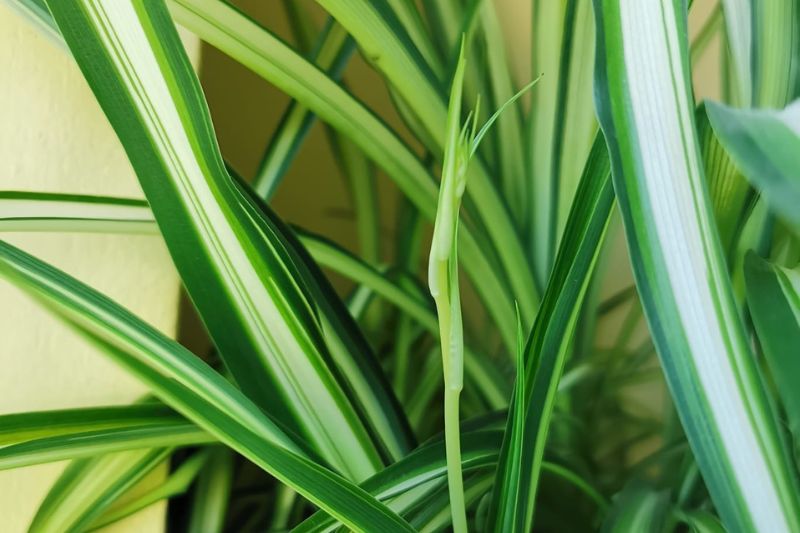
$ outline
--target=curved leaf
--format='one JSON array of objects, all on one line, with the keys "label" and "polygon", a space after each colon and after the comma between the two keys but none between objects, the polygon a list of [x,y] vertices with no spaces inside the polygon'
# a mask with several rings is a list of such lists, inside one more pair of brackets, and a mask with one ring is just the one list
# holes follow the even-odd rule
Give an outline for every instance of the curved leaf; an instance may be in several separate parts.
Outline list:
[{"label": "curved leaf", "polygon": [[53,486],[38,509],[28,529],[29,533],[56,533],[64,531],[79,531],[85,529],[124,494],[169,457],[171,449],[138,450],[98,456],[72,462],[64,471]]},{"label": "curved leaf", "polygon": [[115,406],[15,413],[0,416],[0,446],[23,441],[72,433],[141,426],[163,424],[167,425],[178,423],[185,420],[173,410],[163,405],[154,403],[146,403],[127,406]]},{"label": "curved leaf", "polygon": [[214,442],[215,438],[193,424],[186,422],[176,424],[166,424],[101,430],[82,433],[73,433],[28,441],[0,448],[0,470],[9,469],[63,460],[84,458],[125,451],[146,448],[159,448],[187,446]]},{"label": "curved leaf", "polygon": [[736,531],[751,530],[788,531],[800,528],[795,474],[788,463],[772,412],[737,312],[726,267],[711,216],[694,124],[692,99],[688,81],[688,52],[684,3],[667,0],[595,0],[598,39],[595,90],[598,115],[609,144],[615,189],[622,213],[637,286],[657,351],[681,420],[707,486],[726,527]]},{"label": "curved leaf", "polygon": [[371,526],[409,530],[404,522],[361,489],[309,459],[300,446],[237,389],[180,345],[164,336],[92,289],[0,240],[0,274],[8,278],[47,305],[50,310],[94,343],[108,356],[144,382],[166,403],[226,444],[349,526],[357,529]]},{"label": "curved leaf", "polygon": [[800,203],[800,175],[797,171],[800,166],[800,99],[780,112],[765,110],[738,110],[717,103],[707,102],[706,107],[709,120],[720,143],[727,151],[732,160],[753,186],[762,192],[771,208],[800,231],[800,212],[797,208]]},{"label": "curved leaf", "polygon": [[252,213],[258,209],[225,171],[202,93],[163,2],[70,0],[49,3],[50,10],[104,111],[114,127],[136,171],[171,254],[189,294],[234,380],[251,399],[305,439],[335,468],[352,479],[364,479],[382,465],[377,447],[337,374],[306,287],[299,281],[291,253],[277,229],[261,226]]},{"label": "curved leaf", "polygon": [[[509,417],[494,490],[487,517],[487,524],[490,529],[498,531],[530,531],[533,523],[534,508],[546,441],[557,391],[583,299],[586,293],[612,211],[614,196],[610,178],[610,164],[603,134],[598,133],[578,188],[559,251],[545,294],[541,308],[527,342],[524,353],[524,381],[522,436],[515,436],[517,417]],[[512,403],[510,410],[514,412],[519,408]]]}]

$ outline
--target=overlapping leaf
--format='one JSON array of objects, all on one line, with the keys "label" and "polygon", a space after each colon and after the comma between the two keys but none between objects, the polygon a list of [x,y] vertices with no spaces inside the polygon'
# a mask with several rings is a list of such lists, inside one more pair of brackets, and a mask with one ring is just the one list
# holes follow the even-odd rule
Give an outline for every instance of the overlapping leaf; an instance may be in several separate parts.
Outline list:
[{"label": "overlapping leaf", "polygon": [[4,242],[0,242],[0,273],[46,303],[47,307],[93,342],[107,355],[149,386],[152,391],[169,405],[215,437],[350,526],[356,528],[377,524],[390,529],[409,529],[401,520],[365,492],[343,478],[309,459],[306,451],[238,390],[187,350],[88,287]]},{"label": "overlapping leaf", "polygon": [[275,415],[284,425],[305,436],[326,460],[352,479],[362,479],[381,466],[377,443],[383,437],[394,439],[394,434],[369,435],[355,398],[348,397],[333,362],[307,288],[298,281],[291,250],[277,229],[256,218],[257,208],[228,175],[221,160],[202,95],[163,2],[76,2],[53,2],[49,7],[65,38],[128,153],[186,288],[237,384],[260,405]]},{"label": "overlapping leaf", "polygon": [[770,207],[789,223],[800,229],[800,178],[798,171],[800,167],[800,101],[796,101],[780,112],[765,110],[737,110],[710,101],[706,105],[709,120],[720,143],[741,172],[765,197]]}]

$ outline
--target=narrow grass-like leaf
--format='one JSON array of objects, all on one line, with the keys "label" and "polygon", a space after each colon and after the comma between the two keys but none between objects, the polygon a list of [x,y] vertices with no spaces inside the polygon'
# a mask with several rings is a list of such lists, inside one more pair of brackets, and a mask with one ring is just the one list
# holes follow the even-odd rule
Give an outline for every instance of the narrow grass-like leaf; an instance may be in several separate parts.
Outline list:
[{"label": "narrow grass-like leaf", "polygon": [[[542,285],[546,283],[567,218],[597,127],[592,106],[591,75],[594,56],[594,36],[591,5],[583,0],[571,0],[546,6],[544,2],[536,2],[533,17],[542,24],[540,35],[535,38],[538,45],[547,47],[534,51],[534,72],[544,78],[540,94],[535,94],[530,119],[531,136],[530,167],[534,207],[531,236],[533,248],[536,252],[534,259]],[[559,23],[563,17],[563,28],[543,27]],[[557,38],[552,48],[548,46],[549,40]]]},{"label": "narrow grass-like leaf", "polygon": [[437,46],[440,54],[446,58],[451,57],[459,42],[463,28],[461,24],[462,12],[461,7],[457,0],[421,0],[425,15],[432,34],[432,38]]},{"label": "narrow grass-like leaf", "polygon": [[144,382],[166,403],[229,446],[349,526],[357,529],[372,526],[403,530],[409,529],[400,519],[358,487],[308,459],[300,446],[239,391],[183,347],[162,335],[90,288],[0,240],[0,273],[47,304],[48,308],[101,348],[104,353]]},{"label": "narrow grass-like leaf", "polygon": [[574,9],[564,33],[561,45],[561,64],[559,70],[559,96],[551,159],[552,165],[550,177],[552,181],[551,200],[555,214],[552,218],[555,233],[553,246],[556,251],[566,225],[576,191],[597,130],[597,122],[594,114],[591,78],[594,61],[594,27],[590,1],[578,0],[568,9]]},{"label": "narrow grass-like leaf", "polygon": [[766,2],[755,0],[721,0],[727,29],[732,89],[731,103],[737,107],[760,107],[781,108],[800,95],[800,3],[796,0],[777,0]]},{"label": "narrow grass-like leaf", "polygon": [[104,454],[146,448],[180,447],[213,442],[217,439],[188,421],[175,424],[161,424],[153,426],[146,425],[67,434],[28,441],[0,448],[0,470],[16,468],[38,464],[96,456]]},{"label": "narrow grass-like leaf", "polygon": [[[351,33],[374,66],[384,74],[412,108],[429,135],[436,143],[435,149],[441,153],[445,151],[447,140],[445,126],[447,119],[447,107],[435,73],[424,63],[405,32],[386,17],[385,0],[362,2],[358,0],[317,0],[321,5],[334,16]],[[480,218],[491,241],[496,244],[496,251],[526,320],[532,318],[538,299],[538,294],[521,247],[518,234],[513,225],[510,216],[489,177],[485,168],[478,159],[470,168],[470,196],[476,201],[467,203],[466,207]],[[513,347],[513,330],[509,340],[509,346]]]},{"label": "narrow grass-like leaf", "polygon": [[[388,467],[362,484],[363,488],[381,500],[390,500],[410,490],[436,480],[444,481],[447,474],[447,464],[444,441],[440,439],[422,446],[397,463]],[[490,466],[496,462],[502,440],[502,433],[495,430],[466,431],[462,436],[462,469],[466,472],[479,468]],[[293,533],[304,533],[328,531],[336,523],[323,513],[317,513],[296,528]],[[404,499],[403,504],[404,508],[415,504]]]},{"label": "narrow grass-like leaf", "polygon": [[[12,221],[15,231],[47,231],[60,229],[111,233],[133,231],[156,234],[157,227],[146,202],[126,199],[57,194],[23,193],[32,202],[26,209],[24,220]],[[303,247],[307,249],[314,261],[370,288],[411,316],[433,334],[438,328],[430,300],[413,281],[410,285],[391,279],[397,276],[388,276],[324,238],[296,229]],[[399,457],[410,443],[408,436],[403,436],[404,421],[387,419],[379,406],[393,401],[382,393],[387,387],[381,372],[363,368],[372,365],[362,360],[360,371],[347,373],[352,386],[354,380],[361,382],[362,398],[365,404],[373,405],[374,420],[384,418],[385,432],[397,434],[397,444],[392,446],[391,453]],[[507,404],[507,382],[491,363],[468,349],[466,369],[492,407],[499,409]],[[333,319],[337,337],[359,336],[342,312],[324,307],[325,302],[335,303],[336,298],[330,290],[320,288],[328,284],[304,256],[295,264],[309,267],[306,273],[309,287],[322,291],[314,301]],[[365,347],[352,347],[364,342],[352,339],[343,343],[354,349],[342,357],[343,361],[358,361],[356,357]],[[129,205],[137,208],[135,229],[129,226]],[[57,217],[50,216],[51,204],[62,206]],[[0,230],[6,228],[5,213],[0,209]],[[263,222],[268,208],[262,204],[259,220]],[[86,203],[96,206],[95,212],[83,209]],[[47,223],[53,219],[53,227]],[[388,410],[397,410],[396,405]],[[96,220],[95,215],[103,217]]]},{"label": "narrow grass-like leaf", "polygon": [[677,514],[678,519],[689,526],[691,533],[725,533],[725,530],[716,517],[711,513],[704,511],[694,511],[690,512]]},{"label": "narrow grass-like leaf", "polygon": [[[129,516],[159,501],[184,494],[209,462],[212,451],[207,449],[195,453],[187,459],[161,482],[149,489],[146,493],[132,501],[119,505],[113,506],[92,522],[90,528],[94,530],[111,524]],[[213,523],[209,522],[207,532],[212,532]]]},{"label": "narrow grass-like leaf", "polygon": [[636,282],[655,344],[683,426],[713,500],[727,528],[737,531],[751,530],[790,531],[800,527],[795,476],[787,460],[772,412],[737,312],[721,249],[715,232],[703,176],[688,79],[688,52],[684,3],[665,0],[595,0],[598,40],[595,91],[599,118],[609,143],[615,189],[621,209]]},{"label": "narrow grass-like leaf", "polygon": [[[529,196],[522,142],[503,142],[504,139],[523,139],[523,126],[520,112],[515,110],[504,114],[498,120],[495,132],[497,141],[498,167],[501,177],[501,187],[510,211],[518,227],[524,227],[527,221]],[[479,0],[478,14],[486,43],[487,74],[489,78],[493,106],[498,107],[504,102],[510,101],[515,93],[508,64],[506,51],[502,36],[503,31],[498,20],[497,8],[491,1]]]},{"label": "narrow grass-like leaf", "polygon": [[[502,457],[503,464],[498,467],[493,490],[492,501],[489,502],[489,506],[502,506],[504,502],[518,502],[522,484],[526,483],[521,478],[525,423],[525,404],[526,369],[524,353],[525,353],[525,336],[522,324],[518,321],[517,377],[515,382],[514,395],[509,411],[506,426],[508,433],[505,437],[507,450]],[[491,516],[486,517],[491,521]]]},{"label": "narrow grass-like leaf", "polygon": [[752,104],[752,89],[753,85],[752,66],[753,42],[753,21],[752,0],[719,0],[722,2],[726,28],[726,33],[728,37],[725,41],[729,45],[728,55],[730,63],[729,67],[731,84],[731,103],[738,106],[747,107]]},{"label": "narrow grass-like leaf", "polygon": [[[447,530],[449,525],[450,511],[444,491],[427,499],[424,505],[420,505],[414,514],[409,519],[413,526],[421,533],[439,533]],[[493,479],[490,472],[478,472],[465,480],[465,503],[472,508],[486,493],[491,487]]]},{"label": "narrow grass-like leaf", "polygon": [[717,230],[722,247],[729,266],[733,265],[738,240],[749,214],[755,203],[756,197],[750,185],[733,162],[718,138],[709,120],[705,104],[701,104],[695,114],[705,176]]},{"label": "narrow grass-like leaf", "polygon": [[[126,199],[58,194],[23,193],[31,202],[25,211],[24,220],[12,220],[9,230],[22,231],[47,231],[66,230],[111,233],[133,231],[147,233],[157,233],[158,229],[146,202]],[[439,330],[430,299],[417,282],[405,279],[400,274],[388,271],[382,272],[340,247],[324,238],[295,228],[300,242],[317,263],[368,287],[410,316],[431,333],[435,334]],[[504,408],[508,402],[509,390],[508,382],[493,363],[467,347],[465,365],[468,380],[475,384],[490,406],[495,409]],[[129,226],[129,205],[137,208],[135,226]],[[62,206],[59,217],[52,217],[51,204]],[[7,228],[4,210],[0,209],[0,230]],[[98,206],[94,211],[83,209],[86,203]],[[398,422],[394,429],[401,430],[402,423]],[[364,374],[360,372],[351,376],[359,377]],[[93,215],[101,215],[101,219],[94,219]],[[344,316],[333,312],[341,320]],[[331,300],[330,294],[324,300]],[[4,204],[0,198],[0,208]],[[394,450],[401,450],[404,445]]]},{"label": "narrow grass-like leaf", "polygon": [[[579,313],[611,214],[614,198],[610,177],[610,165],[603,135],[598,132],[578,188],[553,271],[538,315],[525,348],[524,422],[520,462],[514,462],[506,458],[518,447],[512,426],[507,427],[495,488],[487,519],[489,529],[500,531],[531,531],[535,501],[541,467],[556,394]],[[513,478],[517,468],[520,481],[518,490],[509,494],[504,493],[504,480]],[[515,419],[511,416],[508,422],[513,423]],[[518,408],[512,404],[511,410]]]},{"label": "narrow grass-like leaf", "polygon": [[435,48],[433,41],[427,30],[417,7],[414,3],[406,0],[387,0],[388,5],[391,7],[399,22],[407,33],[411,41],[422,57],[434,72],[441,72],[442,68],[442,64],[441,59]]},{"label": "narrow grass-like leaf", "polygon": [[146,202],[138,200],[95,196],[13,191],[1,191],[0,196],[0,231],[83,231],[87,232],[104,231],[113,225],[113,232],[150,233],[156,234],[159,230],[153,223],[153,216]]},{"label": "narrow grass-like leaf", "polygon": [[534,4],[534,25],[533,72],[543,77],[541,85],[532,96],[532,109],[528,118],[529,152],[529,178],[532,182],[531,201],[533,206],[530,224],[530,250],[540,286],[545,285],[552,266],[557,248],[583,168],[583,164],[589,153],[597,126],[593,111],[590,79],[594,55],[594,34],[592,21],[591,4],[582,0],[571,0],[564,2],[552,2],[537,0]]},{"label": "narrow grass-like leaf", "polygon": [[[328,126],[326,130],[335,157],[343,175],[348,183],[351,201],[356,215],[356,228],[362,256],[368,260],[377,262],[380,256],[379,235],[379,221],[374,170],[369,160],[355,144]],[[284,2],[289,15],[295,37],[304,49],[313,51],[312,56],[320,67],[330,71],[331,79],[339,79],[355,47],[353,42],[341,26],[330,16],[318,39],[317,45],[303,28],[313,27],[313,21],[306,10],[289,2]],[[292,125],[284,129],[285,116],[282,120],[277,132],[271,137],[270,144],[285,142],[282,138],[295,136]],[[254,179],[254,189],[258,192],[260,175]],[[262,198],[269,200],[269,194],[261,194]],[[284,158],[284,167],[288,167],[289,161]],[[289,107],[300,105],[294,100]],[[301,130],[295,133],[304,135]],[[337,58],[334,53],[342,57]],[[269,150],[265,157],[269,157]]]},{"label": "narrow grass-like leaf", "polygon": [[708,118],[720,143],[724,147],[735,164],[756,189],[762,192],[770,207],[796,228],[800,230],[800,175],[797,170],[800,166],[800,101],[796,101],[782,111],[756,110],[738,110],[711,102],[706,103]]},{"label": "narrow grass-like leaf", "polygon": [[357,146],[347,139],[336,134],[332,139],[332,144],[344,174],[347,176],[350,194],[356,219],[356,230],[361,256],[367,260],[375,262],[380,261],[380,232],[381,224],[376,184],[377,178],[374,167]]},{"label": "narrow grass-like leaf", "polygon": [[[293,99],[281,118],[278,128],[271,137],[252,183],[253,189],[262,197],[268,200],[274,193],[314,122],[314,114],[309,110]],[[354,44],[344,29],[333,20],[329,20],[319,38],[318,44],[311,57],[319,67],[329,73],[332,80],[338,80],[354,50]]]},{"label": "narrow grass-like leaf", "polygon": [[[348,137],[392,178],[403,192],[428,219],[433,220],[436,206],[436,186],[428,170],[411,150],[379,119],[329,77],[251,19],[226,2],[217,0],[169,0],[169,7],[178,22],[296,99],[323,120]],[[501,298],[497,295],[509,293],[509,286],[494,268],[492,246],[480,246],[466,225],[460,233],[462,263],[470,278],[480,281],[474,285],[498,327],[509,350],[513,349],[514,337],[511,297]],[[532,315],[539,300],[534,287],[527,291],[524,279],[525,269],[520,255],[513,271],[518,282],[517,294],[524,316]],[[500,250],[513,255],[519,255],[513,247],[504,245]],[[513,231],[507,227],[499,235],[507,235],[500,242],[506,242]],[[481,202],[488,209],[498,209],[496,203]],[[489,219],[503,220],[502,211],[500,217],[489,214]]]},{"label": "narrow grass-like leaf", "polygon": [[[370,288],[413,318],[430,333],[438,335],[438,323],[429,298],[414,281],[406,279],[392,280],[396,276],[391,272],[382,272],[354,256],[335,244],[321,237],[305,232],[299,232],[298,236],[315,261],[324,266]],[[468,379],[477,384],[480,390],[486,397],[492,407],[501,408],[507,405],[509,387],[505,378],[492,363],[469,348],[465,346],[465,369]]]},{"label": "narrow grass-like leaf", "polygon": [[146,449],[99,456],[73,462],[64,471],[53,486],[40,506],[28,530],[31,533],[59,533],[65,531],[82,531],[124,494],[169,457],[171,449]]},{"label": "narrow grass-like leaf", "polygon": [[253,219],[254,202],[240,191],[223,166],[201,90],[163,2],[77,0],[50,4],[50,9],[77,61],[130,157],[180,275],[227,367],[242,390],[292,430],[304,436],[331,465],[351,479],[363,479],[380,467],[381,458],[352,401],[344,392],[330,361],[330,355],[304,285],[298,282],[291,255],[277,233],[269,233]]},{"label": "narrow grass-like leaf", "polygon": [[758,337],[771,374],[777,385],[787,417],[789,427],[796,439],[800,436],[800,389],[797,385],[797,377],[800,373],[800,357],[798,353],[800,346],[800,271],[786,268],[765,261],[751,252],[745,260],[745,275],[749,308],[758,333]]},{"label": "narrow grass-like leaf", "polygon": [[[442,96],[441,83],[444,72],[436,72],[428,65],[395,15],[386,0],[379,0],[367,3],[354,0],[317,0],[319,4],[342,24],[358,42],[368,62],[385,74],[397,91],[412,108],[420,123],[425,128],[428,137],[440,141],[444,141],[444,130],[442,126],[446,117],[446,109]],[[440,144],[438,148],[442,149],[445,144]],[[435,119],[442,119],[437,124]]]},{"label": "narrow grass-like leaf", "polygon": [[18,413],[0,416],[0,445],[6,445],[30,440],[67,434],[142,426],[173,425],[185,420],[171,409],[161,404],[153,403],[145,403],[135,405],[72,409]]},{"label": "narrow grass-like leaf", "polygon": [[753,20],[752,26],[753,36],[752,68],[753,82],[753,104],[757,107],[782,108],[800,96],[800,0],[776,0],[766,1],[750,0]]},{"label": "narrow grass-like leaf", "polygon": [[[304,104],[318,116],[348,137],[395,180],[400,188],[430,220],[434,219],[437,191],[429,172],[407,146],[377,118],[338,85],[253,21],[228,4],[214,0],[171,0],[170,7],[179,22],[190,28],[207,41],[230,55]],[[463,265],[472,279],[481,281],[475,284],[483,300],[501,331],[508,346],[513,346],[513,314],[513,309],[497,295],[507,293],[509,287],[499,276],[489,259],[493,254],[479,246],[466,226],[460,234]],[[524,311],[532,314],[537,300],[535,291],[520,290],[519,298]],[[483,202],[487,209],[499,207],[494,203]],[[519,266],[515,272],[523,273]]]},{"label": "narrow grass-like leaf", "polygon": [[[387,505],[399,513],[403,513],[418,505],[427,506],[430,502],[427,497],[432,486],[444,488],[447,466],[444,441],[438,438],[422,446],[397,463],[387,468],[362,484],[363,488],[382,501],[387,501]],[[462,434],[462,467],[465,472],[470,473],[493,466],[497,461],[503,436],[501,431],[485,427],[481,429],[467,430]],[[543,469],[556,475],[585,492],[592,498],[597,498],[596,490],[574,473],[560,465],[544,462]],[[319,511],[296,528],[293,533],[304,533],[329,531],[336,526],[336,522]],[[449,523],[448,495],[445,489],[444,501]],[[411,498],[400,499],[405,494],[414,494]],[[469,482],[465,480],[466,485],[465,490],[469,492]]]},{"label": "narrow grass-like leaf", "polygon": [[230,497],[234,474],[234,457],[232,452],[227,449],[218,447],[211,450],[208,462],[198,478],[197,484],[194,490],[192,510],[188,529],[189,533],[221,533],[223,530]]},{"label": "narrow grass-like leaf", "polygon": [[307,289],[310,305],[314,306],[317,313],[317,319],[331,357],[333,370],[337,370],[340,376],[339,381],[348,398],[354,399],[354,405],[361,416],[366,429],[372,436],[377,448],[387,462],[392,462],[403,456],[414,447],[414,438],[400,406],[382,369],[357,325],[322,272],[289,228],[282,223],[269,207],[239,180],[236,180],[242,195],[252,200],[254,209],[249,209],[254,223],[267,240],[280,239],[286,251],[290,264],[295,268],[296,278]]}]

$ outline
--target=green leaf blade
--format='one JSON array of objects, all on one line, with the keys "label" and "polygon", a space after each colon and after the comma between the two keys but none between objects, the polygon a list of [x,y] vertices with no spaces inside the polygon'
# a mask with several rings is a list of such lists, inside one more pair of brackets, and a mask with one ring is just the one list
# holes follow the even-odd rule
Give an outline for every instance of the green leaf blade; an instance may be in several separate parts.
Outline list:
[{"label": "green leaf blade", "polygon": [[292,259],[280,237],[263,231],[254,221],[252,212],[256,209],[226,172],[218,150],[203,95],[163,3],[97,2],[53,2],[50,10],[128,153],[181,277],[216,345],[239,386],[263,408],[269,408],[282,423],[308,438],[312,444],[334,467],[352,479],[363,479],[381,466],[381,458],[358,413],[330,366],[330,357],[311,302],[293,270]]},{"label": "green leaf blade", "polygon": [[309,459],[307,451],[237,389],[180,345],[164,336],[92,289],[0,240],[0,273],[46,304],[50,310],[99,347],[101,351],[149,386],[158,397],[199,426],[349,526],[364,529],[376,524],[388,530],[409,530],[407,524],[365,492],[344,478]]},{"label": "green leaf blade", "polygon": [[800,175],[797,171],[800,166],[800,99],[779,112],[768,110],[738,110],[713,102],[706,102],[708,118],[720,143],[736,165],[753,186],[762,192],[773,210],[800,231],[800,212],[797,208],[800,203]]},{"label": "green leaf blade", "polygon": [[727,527],[735,530],[760,529],[786,532],[800,527],[795,476],[788,464],[768,400],[738,317],[727,272],[714,228],[706,195],[692,113],[693,107],[688,82],[688,53],[685,16],[681,2],[657,1],[650,2],[595,0],[599,61],[596,67],[596,103],[601,125],[609,141],[615,190],[621,207],[635,276],[653,338],[683,425],[713,500]]},{"label": "green leaf blade", "polygon": [[745,259],[745,276],[749,307],[755,324],[761,346],[783,402],[790,428],[796,439],[800,434],[800,391],[797,386],[796,378],[800,373],[800,359],[797,354],[800,343],[800,273],[796,270],[787,269],[770,263],[750,252]]}]

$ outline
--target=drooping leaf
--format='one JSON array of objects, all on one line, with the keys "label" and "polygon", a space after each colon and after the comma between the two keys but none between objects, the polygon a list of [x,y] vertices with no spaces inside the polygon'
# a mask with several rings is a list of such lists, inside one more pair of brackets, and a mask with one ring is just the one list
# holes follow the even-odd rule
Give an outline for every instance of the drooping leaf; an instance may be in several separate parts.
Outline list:
[{"label": "drooping leaf", "polygon": [[304,449],[251,401],[213,370],[180,345],[164,336],[92,289],[0,240],[0,273],[46,304],[49,311],[53,312],[99,347],[101,351],[148,385],[156,396],[218,439],[279,479],[350,527],[358,528],[377,524],[390,529],[409,530],[406,524],[365,492],[343,478],[309,459]]},{"label": "drooping leaf", "polygon": [[[169,0],[170,11],[179,23],[197,34],[201,39],[218,48],[291,96],[352,141],[393,179],[403,192],[428,219],[434,219],[436,203],[436,186],[428,170],[411,150],[384,123],[334,81],[272,34],[228,3],[220,0]],[[492,246],[478,243],[472,229],[465,226],[460,233],[462,263],[470,278],[480,281],[475,286],[510,350],[514,344],[513,309],[508,303],[512,299],[497,297],[509,291],[508,285],[495,267]],[[527,271],[522,253],[515,246],[502,246],[499,251],[514,261],[510,277],[525,317],[532,315],[539,300],[535,288],[526,281]],[[485,202],[487,198],[495,197],[496,193],[489,188],[479,204],[487,211],[494,211],[487,215],[502,242],[506,242],[515,234],[509,223],[499,226],[505,218],[499,202]],[[489,187],[488,176],[480,179]],[[37,11],[42,17],[48,14]]]},{"label": "drooping leaf", "polygon": [[[129,199],[58,194],[24,193],[29,202],[21,219],[5,219],[6,213],[13,217],[13,211],[5,212],[0,192],[0,230],[27,231],[40,231],[61,230],[114,233],[132,231],[147,233],[157,233],[157,226],[146,202]],[[296,234],[303,246],[319,265],[330,269],[369,288],[413,318],[429,332],[436,333],[438,327],[430,299],[418,283],[407,279],[400,273],[382,271],[370,265],[334,243],[322,237],[294,228]],[[495,409],[503,408],[507,405],[510,388],[507,381],[494,363],[466,346],[465,370],[469,381],[475,384],[490,406]],[[129,205],[137,207],[135,225],[130,226]],[[99,206],[94,211],[84,209],[86,203]],[[52,216],[50,206],[57,205],[56,216]],[[345,318],[340,314],[333,313],[340,318]],[[361,373],[350,376],[360,377]]]},{"label": "drooping leaf", "polygon": [[221,159],[202,92],[163,2],[96,2],[77,0],[49,3],[49,7],[77,61],[128,154],[184,284],[229,371],[246,394],[293,431],[303,436],[332,466],[352,479],[364,479],[382,464],[375,441],[360,416],[357,400],[347,396],[334,367],[307,288],[299,281],[291,253],[277,228],[269,228],[254,219],[255,204],[228,174]]},{"label": "drooping leaf", "polygon": [[[436,487],[444,489],[444,501],[447,512],[446,517],[449,521],[448,497],[445,485],[446,469],[445,445],[440,436],[421,446],[396,464],[391,465],[362,484],[363,488],[381,500],[387,501],[387,505],[399,513],[404,513],[418,506],[427,507],[431,502],[429,498],[431,489]],[[483,469],[490,468],[496,463],[502,442],[502,431],[484,423],[473,423],[469,421],[464,424],[462,439],[462,468],[465,473],[479,472]],[[292,533],[304,533],[329,531],[338,524],[324,513],[318,512],[294,529]],[[543,468],[591,495],[595,490],[575,474],[561,465],[545,462]],[[465,481],[465,491],[469,492],[469,477]]]},{"label": "drooping leaf", "polygon": [[738,110],[711,102],[706,103],[708,118],[720,143],[741,172],[765,197],[769,206],[794,227],[800,230],[800,212],[797,208],[800,203],[800,175],[797,171],[800,166],[800,99],[779,112],[767,110]]},{"label": "drooping leaf", "polygon": [[[363,488],[381,500],[387,500],[389,506],[399,512],[404,512],[420,501],[424,503],[427,489],[410,500],[403,499],[393,504],[393,498],[397,498],[412,489],[419,487],[429,488],[429,483],[438,481],[437,486],[444,487],[447,470],[444,441],[439,438],[429,444],[425,444],[397,463],[387,468],[362,484]],[[464,431],[462,438],[462,469],[466,472],[491,465],[496,462],[502,437],[501,432],[488,430]],[[328,531],[337,523],[322,513],[317,513],[293,530],[293,533],[304,533]]]},{"label": "drooping leaf", "polygon": [[0,446],[24,441],[73,433],[141,426],[169,425],[179,423],[185,419],[169,408],[159,403],[144,403],[127,406],[115,406],[15,413],[0,416]]},{"label": "drooping leaf", "polygon": [[113,226],[113,232],[124,232],[154,234],[158,232],[149,207],[146,202],[138,200],[96,196],[14,191],[1,191],[0,196],[0,231],[72,231],[89,232],[104,231]]},{"label": "drooping leaf", "polygon": [[66,434],[23,442],[0,448],[0,470],[10,469],[51,462],[91,457],[111,453],[147,448],[171,448],[212,442],[216,439],[190,422],[173,424],[145,425]]}]

